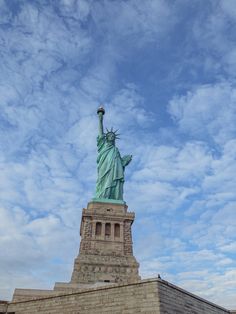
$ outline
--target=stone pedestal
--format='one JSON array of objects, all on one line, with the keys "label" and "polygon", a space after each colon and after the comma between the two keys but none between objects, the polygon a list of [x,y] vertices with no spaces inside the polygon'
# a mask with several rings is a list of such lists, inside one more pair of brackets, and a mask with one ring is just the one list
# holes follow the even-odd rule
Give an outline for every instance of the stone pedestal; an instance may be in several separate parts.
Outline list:
[{"label": "stone pedestal", "polygon": [[127,205],[118,203],[91,201],[86,209],[83,209],[80,232],[81,238],[80,249],[79,254],[74,263],[74,268],[70,284],[77,284],[81,285],[105,283],[127,283],[134,282],[141,279],[138,273],[139,265],[133,255],[131,226],[134,220],[135,214],[127,211]]}]

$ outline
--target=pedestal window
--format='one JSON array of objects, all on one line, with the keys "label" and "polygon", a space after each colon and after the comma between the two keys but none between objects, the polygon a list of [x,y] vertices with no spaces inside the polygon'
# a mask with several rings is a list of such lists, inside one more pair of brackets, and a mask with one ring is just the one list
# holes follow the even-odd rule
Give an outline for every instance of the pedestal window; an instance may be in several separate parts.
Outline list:
[{"label": "pedestal window", "polygon": [[101,222],[97,222],[96,225],[95,235],[98,236],[102,235],[101,234],[102,228],[102,223]]},{"label": "pedestal window", "polygon": [[105,237],[110,237],[111,235],[111,224],[110,223],[106,223],[105,226]]},{"label": "pedestal window", "polygon": [[116,223],[114,226],[114,230],[115,228],[114,233],[115,237],[120,237],[120,224]]}]

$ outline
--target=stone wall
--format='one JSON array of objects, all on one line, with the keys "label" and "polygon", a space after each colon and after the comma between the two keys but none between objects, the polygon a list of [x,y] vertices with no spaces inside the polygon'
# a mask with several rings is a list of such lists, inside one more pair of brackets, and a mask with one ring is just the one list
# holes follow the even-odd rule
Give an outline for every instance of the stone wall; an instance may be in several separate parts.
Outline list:
[{"label": "stone wall", "polygon": [[57,292],[59,291],[49,290],[29,289],[15,289],[12,301],[15,302],[27,300],[31,300],[36,299],[53,296],[60,294]]},{"label": "stone wall", "polygon": [[5,313],[6,313],[7,307],[8,302],[4,301],[1,301],[0,299],[0,314]]},{"label": "stone wall", "polygon": [[82,290],[65,294],[58,296],[42,298],[37,300],[33,300],[18,302],[13,302],[8,305],[8,313],[23,314],[32,314],[36,313],[53,314],[59,313],[62,314],[114,314],[134,314],[138,313],[155,314],[219,314],[231,313],[229,311],[190,293],[161,279],[150,279],[130,284],[116,285],[104,287],[100,287],[93,289]]},{"label": "stone wall", "polygon": [[37,313],[52,314],[56,313],[65,314],[111,314],[146,313],[154,314],[155,313],[159,314],[159,300],[157,296],[157,288],[156,281],[144,281],[136,284],[123,285],[86,290],[75,293],[72,293],[55,297],[51,297],[42,299],[11,303],[8,307],[8,312],[15,312],[15,314],[32,314]]},{"label": "stone wall", "polygon": [[190,314],[194,313],[199,314],[214,314],[229,313],[231,312],[217,305],[205,300],[174,285],[161,279],[158,283],[158,294],[160,301],[160,313],[171,314]]}]

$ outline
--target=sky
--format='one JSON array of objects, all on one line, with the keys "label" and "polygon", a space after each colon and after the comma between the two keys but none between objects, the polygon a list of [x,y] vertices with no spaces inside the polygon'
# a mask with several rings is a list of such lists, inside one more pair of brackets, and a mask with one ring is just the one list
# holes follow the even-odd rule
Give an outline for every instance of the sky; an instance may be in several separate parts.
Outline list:
[{"label": "sky", "polygon": [[119,129],[121,139],[117,142],[121,155],[132,154],[134,158],[127,168],[124,197],[130,211],[135,211],[136,219],[133,225],[134,254],[139,262],[141,278],[153,278],[160,274],[162,278],[202,297],[231,309],[236,308],[236,80],[236,0],[22,0],[0,0],[0,250],[0,299],[11,299],[14,288],[31,288],[52,289],[56,281],[70,282],[74,259],[78,254],[81,211],[94,196],[96,180],[96,140],[98,123],[96,110],[102,103],[106,111],[104,118],[105,127]]}]

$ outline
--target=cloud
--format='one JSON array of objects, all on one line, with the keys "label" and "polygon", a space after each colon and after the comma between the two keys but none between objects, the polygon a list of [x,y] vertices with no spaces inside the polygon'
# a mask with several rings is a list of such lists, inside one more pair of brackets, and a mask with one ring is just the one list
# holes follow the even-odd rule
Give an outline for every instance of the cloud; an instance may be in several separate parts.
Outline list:
[{"label": "cloud", "polygon": [[[149,0],[144,2],[140,1],[120,1],[112,2],[106,1],[103,3],[97,3],[93,8],[93,17],[101,32],[108,31],[109,29],[108,39],[117,41],[118,43],[123,40],[128,43],[129,40],[132,45],[134,40],[139,39],[135,44],[138,46],[146,44],[151,41],[156,41],[157,38],[160,38],[167,28],[173,26],[175,19],[175,11],[167,2],[160,0],[157,1]],[[170,23],[167,23],[167,19],[169,19]],[[105,14],[106,19],[103,18]]]},{"label": "cloud", "polygon": [[184,132],[191,132],[191,135],[197,138],[203,139],[207,134],[210,140],[214,140],[217,144],[222,144],[234,138],[236,133],[235,122],[236,109],[235,104],[235,88],[228,82],[211,85],[205,85],[197,87],[192,91],[183,96],[177,97],[170,101],[169,112],[178,124],[181,131]]},{"label": "cloud", "polygon": [[160,273],[164,278],[225,306],[234,306],[235,282],[234,278],[235,258],[235,179],[235,100],[233,28],[228,27],[235,17],[231,1],[212,6],[212,1],[204,2],[204,12],[200,3],[195,7],[184,1],[174,4],[167,1],[75,1],[66,0],[55,3],[49,1],[1,2],[0,43],[1,47],[0,82],[0,269],[1,291],[4,297],[10,298],[14,287],[39,288],[49,288],[57,281],[69,281],[74,259],[78,252],[81,209],[93,196],[96,179],[96,146],[97,124],[96,109],[102,103],[107,111],[104,120],[105,127],[119,128],[121,139],[117,144],[122,155],[132,153],[134,158],[126,171],[125,198],[130,210],[136,212],[136,219],[133,228],[135,254],[141,263],[141,275],[151,277]]},{"label": "cloud", "polygon": [[[153,275],[157,276],[157,272],[160,273],[162,278],[176,284],[185,289],[193,293],[217,304],[219,304],[228,308],[235,308],[235,271],[231,266],[233,265],[233,261],[225,258],[223,254],[216,254],[211,251],[204,250],[197,252],[188,252],[180,251],[176,254],[174,253],[168,256],[161,256],[154,258],[148,258],[141,261],[141,270],[144,277],[153,277]],[[227,297],[223,296],[227,290]],[[170,271],[175,268],[175,273]],[[228,266],[225,271],[222,268]],[[209,269],[207,266],[209,264]]]},{"label": "cloud", "polygon": [[201,49],[204,68],[213,81],[220,81],[230,77],[233,81],[236,63],[233,57],[235,54],[235,47],[234,30],[231,26],[235,21],[235,5],[233,0],[228,1],[219,1],[211,2],[211,7],[210,12],[205,15],[202,19],[197,19],[193,25],[193,35],[197,43],[197,47]]},{"label": "cloud", "polygon": [[[55,271],[59,269],[56,264],[54,270],[52,262],[56,253],[61,262],[65,264],[73,257],[69,258],[64,253],[60,254],[61,247],[66,250],[72,251],[73,243],[76,240],[71,229],[66,228],[55,215],[51,214],[48,216],[32,219],[26,211],[19,207],[12,207],[10,208],[0,208],[1,235],[0,240],[1,269],[0,276],[3,293],[2,297],[9,297],[15,287],[28,287],[37,286],[46,288],[48,284],[48,280],[46,275],[42,269],[42,264],[45,264],[45,269],[51,269],[51,273],[48,278],[55,275]],[[66,235],[68,242],[62,240]]]},{"label": "cloud", "polygon": [[[10,141],[2,142],[6,150],[1,152],[0,193],[0,202],[2,207],[1,228],[5,236],[7,230],[8,238],[2,237],[0,241],[1,250],[5,253],[5,257],[1,259],[0,275],[3,289],[3,296],[10,298],[15,287],[30,288],[50,288],[56,280],[69,281],[73,265],[73,260],[78,253],[79,225],[81,210],[91,198],[95,189],[96,173],[96,148],[97,120],[95,103],[89,108],[81,108],[76,112],[77,116],[73,116],[75,105],[68,108],[55,104],[55,99],[46,93],[45,98],[50,97],[53,102],[48,106],[44,97],[40,107],[37,103],[33,109],[37,114],[30,119],[34,127],[27,121],[28,109],[22,106],[22,115],[17,107],[11,111],[11,116],[17,125],[17,131],[13,131],[13,137],[17,134],[17,145],[13,145]],[[105,122],[109,120],[109,115],[119,116],[117,127],[124,125],[126,129],[129,120],[134,127],[141,122],[136,113],[139,109],[144,115],[142,122],[149,119],[148,114],[142,107],[141,98],[133,86],[127,86],[116,93],[115,98],[111,100],[110,113],[105,118]],[[56,115],[51,124],[50,116]],[[121,105],[122,101],[126,102],[129,106]],[[120,111],[116,109],[120,101]],[[62,239],[68,239],[69,244]],[[15,278],[9,281],[8,277]],[[4,130],[7,136],[8,131]],[[19,244],[24,241],[24,245]],[[26,113],[26,119],[23,118]],[[27,258],[27,262],[23,261]]]},{"label": "cloud", "polygon": [[[198,295],[206,298],[218,304],[222,304],[224,306],[228,308],[234,309],[236,304],[234,296],[236,291],[235,290],[236,283],[235,280],[235,270],[231,269],[227,271],[222,273],[218,272],[219,273],[208,271],[203,272],[202,274],[198,272],[184,273],[179,273],[179,279],[183,287],[188,290],[194,291]],[[229,292],[225,295],[226,288]]]},{"label": "cloud", "polygon": [[229,0],[225,2],[219,2],[220,8],[227,14],[234,19],[236,18],[236,12],[235,5],[233,0]]},{"label": "cloud", "polygon": [[[223,144],[219,145],[221,154],[217,154],[211,149],[208,141],[201,141],[188,141],[183,145],[159,146],[153,140],[153,145],[147,145],[140,148],[146,154],[137,154],[140,158],[132,175],[127,187],[132,196],[128,203],[136,212],[137,219],[134,226],[135,236],[135,252],[140,262],[142,277],[152,277],[160,273],[163,278],[173,282],[203,297],[223,306],[232,308],[236,305],[230,289],[227,299],[221,297],[219,291],[226,291],[227,275],[234,268],[235,260],[235,249],[234,245],[235,239],[235,194],[236,182],[232,176],[234,172],[235,146],[234,139],[229,139]],[[223,280],[217,290],[218,279]]]}]

